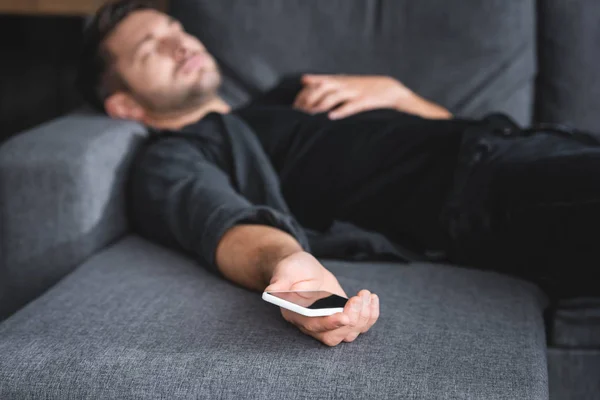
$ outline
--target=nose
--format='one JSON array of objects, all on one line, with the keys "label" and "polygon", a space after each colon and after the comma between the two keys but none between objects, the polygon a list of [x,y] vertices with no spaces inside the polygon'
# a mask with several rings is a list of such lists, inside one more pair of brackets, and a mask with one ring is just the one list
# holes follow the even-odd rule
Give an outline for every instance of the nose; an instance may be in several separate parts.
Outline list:
[{"label": "nose", "polygon": [[179,38],[175,37],[167,37],[162,41],[162,45],[161,47],[167,54],[172,55],[176,62],[180,62],[188,56],[189,50],[184,46],[183,46],[182,42]]},{"label": "nose", "polygon": [[179,42],[175,47],[174,53],[174,57],[177,62],[178,62],[186,58],[187,58],[189,51],[186,47],[182,46]]}]

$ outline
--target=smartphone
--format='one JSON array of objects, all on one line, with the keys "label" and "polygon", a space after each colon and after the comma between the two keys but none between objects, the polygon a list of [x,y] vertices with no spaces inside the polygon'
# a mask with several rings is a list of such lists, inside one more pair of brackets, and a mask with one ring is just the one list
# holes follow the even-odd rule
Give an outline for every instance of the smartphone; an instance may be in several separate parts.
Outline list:
[{"label": "smartphone", "polygon": [[348,300],[347,298],[337,295],[327,291],[270,291],[263,293],[262,298],[266,301],[302,315],[310,317],[328,316],[342,311]]}]

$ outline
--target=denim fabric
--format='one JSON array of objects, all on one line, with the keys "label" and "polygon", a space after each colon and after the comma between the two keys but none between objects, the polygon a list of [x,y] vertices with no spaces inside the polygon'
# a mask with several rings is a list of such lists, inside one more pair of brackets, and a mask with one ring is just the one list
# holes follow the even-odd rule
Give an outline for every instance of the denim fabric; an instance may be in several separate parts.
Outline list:
[{"label": "denim fabric", "polygon": [[482,127],[475,127],[465,134],[453,191],[443,217],[447,224],[451,237],[449,258],[454,263],[510,273],[536,282],[555,295],[562,297],[600,295],[600,287],[593,278],[600,263],[600,254],[597,250],[597,237],[591,233],[596,232],[600,219],[600,188],[597,176],[600,169],[600,142],[593,137],[582,132],[566,130],[561,127],[543,126],[522,130],[506,117],[490,116]]}]

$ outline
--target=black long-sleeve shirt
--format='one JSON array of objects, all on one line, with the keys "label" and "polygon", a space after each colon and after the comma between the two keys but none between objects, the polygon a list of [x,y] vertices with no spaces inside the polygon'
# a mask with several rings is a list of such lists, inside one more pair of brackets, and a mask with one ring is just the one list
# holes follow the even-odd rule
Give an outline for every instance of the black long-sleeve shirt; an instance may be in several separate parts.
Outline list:
[{"label": "black long-sleeve shirt", "polygon": [[[130,199],[132,222],[137,232],[153,241],[188,252],[196,257],[201,264],[216,271],[215,254],[218,243],[226,231],[237,224],[260,224],[276,227],[294,236],[304,248],[317,256],[353,259],[405,259],[418,257],[380,233],[360,229],[353,225],[331,220],[327,213],[325,196],[320,197],[319,191],[325,191],[326,187],[311,187],[311,183],[322,180],[304,176],[311,173],[302,163],[310,162],[312,156],[327,160],[314,173],[332,177],[322,181],[322,185],[335,186],[345,172],[352,174],[354,185],[369,184],[369,176],[361,176],[360,164],[354,165],[352,159],[336,159],[335,141],[354,147],[348,154],[360,154],[364,147],[366,160],[384,155],[368,154],[369,142],[392,136],[398,139],[405,154],[398,153],[398,158],[405,158],[406,177],[421,176],[429,181],[428,186],[413,183],[414,179],[405,179],[406,191],[423,192],[433,208],[438,206],[440,194],[450,180],[451,170],[461,137],[456,134],[464,129],[465,121],[439,121],[427,120],[389,110],[380,110],[359,114],[341,121],[331,121],[324,115],[312,116],[285,106],[275,106],[264,102],[227,114],[212,113],[180,130],[155,132],[135,159],[130,184]],[[351,144],[352,132],[360,133],[363,140]],[[315,195],[310,199],[299,194],[309,191]],[[336,163],[346,163],[336,169]],[[393,154],[389,158],[396,165]]]},{"label": "black long-sleeve shirt", "polygon": [[176,132],[162,132],[152,139],[138,157],[135,163],[131,182],[131,213],[137,231],[150,239],[169,246],[183,249],[195,255],[203,265],[215,268],[215,252],[219,241],[225,232],[234,225],[243,223],[269,225],[280,229],[294,236],[305,249],[309,249],[308,239],[289,211],[280,190],[277,175],[259,142],[244,122],[235,116],[212,113],[201,120]]}]

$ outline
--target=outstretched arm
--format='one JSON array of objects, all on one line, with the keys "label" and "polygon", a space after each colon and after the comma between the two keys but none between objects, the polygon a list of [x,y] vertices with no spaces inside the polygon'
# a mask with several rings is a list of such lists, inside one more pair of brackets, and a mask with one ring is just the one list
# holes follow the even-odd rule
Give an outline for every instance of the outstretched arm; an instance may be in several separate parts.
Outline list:
[{"label": "outstretched arm", "polygon": [[[286,213],[268,206],[254,204],[240,194],[233,186],[231,177],[188,141],[175,137],[168,137],[155,143],[137,159],[131,178],[132,221],[140,234],[164,244],[181,248],[196,256],[202,265],[219,273],[229,280],[255,291],[272,290],[325,290],[347,297],[334,275],[303,249],[308,248],[302,228]],[[328,345],[335,345],[344,340],[351,341],[371,327],[377,318],[379,311],[378,304],[368,291],[362,291],[368,301],[364,302],[357,296],[351,298],[343,312],[327,317],[306,317],[285,310],[281,311],[284,318],[295,325],[303,332],[314,337]]]},{"label": "outstretched arm", "polygon": [[389,108],[431,119],[448,119],[453,116],[448,110],[416,94],[394,78],[383,76],[312,75],[304,75],[302,79],[303,88],[297,96],[294,103],[294,107],[310,113],[329,112],[329,117],[333,119],[340,119],[364,111],[381,108]]},{"label": "outstretched arm", "polygon": [[[262,225],[239,225],[228,230],[219,243],[216,253],[216,262],[219,269],[224,276],[232,281],[257,291],[306,290],[323,290],[347,297],[335,276],[308,253],[303,251],[299,243],[290,235],[278,229]],[[343,312],[324,317],[307,317],[282,308],[281,312],[284,319],[298,327],[302,332],[315,338],[329,346],[335,346],[343,341],[350,342],[371,328],[379,316],[379,298],[367,290],[362,290],[348,301]]]}]

